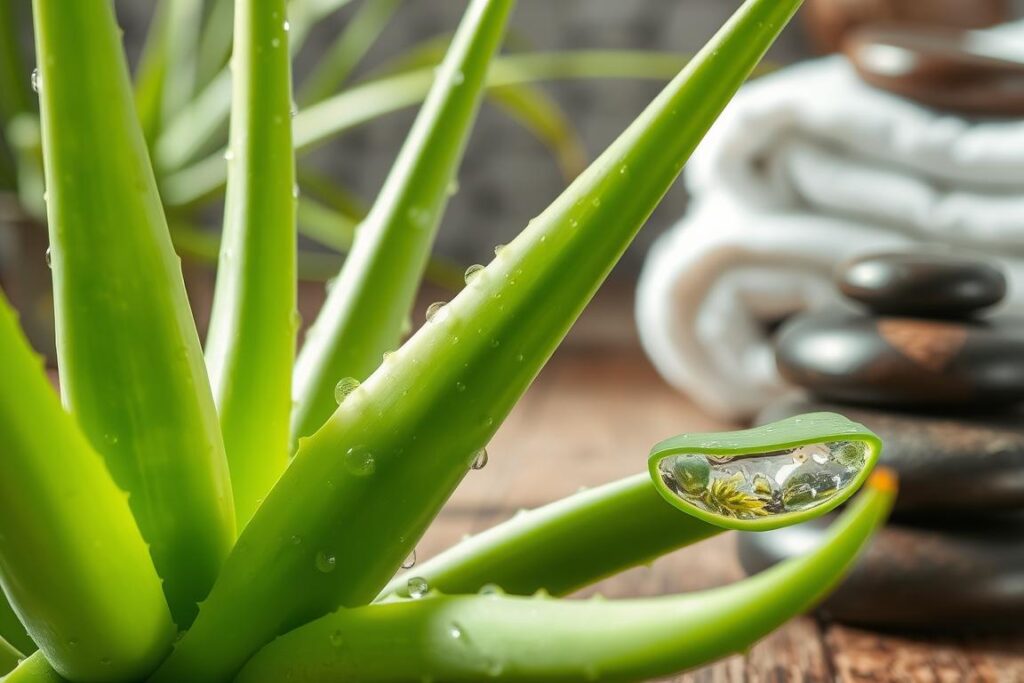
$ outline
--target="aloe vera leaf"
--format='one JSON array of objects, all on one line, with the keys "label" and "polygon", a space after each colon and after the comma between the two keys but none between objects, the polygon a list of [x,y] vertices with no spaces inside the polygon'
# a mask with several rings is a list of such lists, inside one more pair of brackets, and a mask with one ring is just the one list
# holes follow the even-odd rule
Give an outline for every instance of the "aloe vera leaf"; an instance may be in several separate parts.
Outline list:
[{"label": "aloe vera leaf", "polygon": [[291,135],[291,80],[285,0],[242,0],[235,5],[234,84],[228,183],[223,234],[206,354],[211,384],[218,409],[231,476],[237,524],[241,529],[287,465],[291,378],[298,322],[296,306],[296,184]]},{"label": "aloe vera leaf", "polygon": [[275,636],[334,607],[363,605],[378,595],[551,354],[680,171],[686,159],[797,8],[801,0],[748,0],[727,24],[620,138],[440,313],[344,400],[326,424],[301,444],[297,455],[241,536],[192,629],[181,640],[155,680],[170,681],[192,676],[202,680],[222,680],[233,674],[255,649]]},{"label": "aloe vera leaf", "polygon": [[205,18],[200,36],[196,64],[196,81],[198,88],[203,89],[223,70],[231,54],[234,22],[234,0],[209,0]]},{"label": "aloe vera leaf", "polygon": [[[822,413],[801,416],[739,432],[682,435],[656,445],[650,457],[650,476],[640,475],[577,494],[512,519],[460,544],[416,567],[414,574],[445,595],[472,592],[487,584],[497,584],[509,593],[524,595],[542,589],[554,595],[564,595],[627,568],[646,563],[670,551],[712,536],[726,528],[761,530],[797,523],[829,512],[851,496],[859,488],[874,467],[880,451],[879,439],[867,429],[839,415]],[[763,455],[806,444],[834,442],[866,444],[865,456],[850,465],[860,469],[836,495],[796,512],[782,511],[751,521],[700,509],[684,502],[667,487],[658,465],[673,454],[702,452],[715,455]],[[380,595],[408,595],[407,579],[412,573],[393,579]],[[688,513],[681,517],[675,514],[676,507]]]},{"label": "aloe vera leaf", "polygon": [[21,4],[15,0],[0,0],[0,188],[16,188],[17,171],[13,153],[6,140],[6,129],[9,122],[20,114],[33,110],[33,103],[29,89],[29,71],[21,52],[17,6]]},{"label": "aloe vera leaf", "polygon": [[[81,680],[114,681],[140,677],[152,670],[168,651],[175,632],[157,574],[123,492],[114,484],[101,459],[61,405],[44,374],[41,360],[29,347],[8,304],[0,296],[0,352],[5,380],[0,386],[0,538],[0,585],[34,640],[62,675]],[[131,586],[131,600],[125,600],[125,588]]]},{"label": "aloe vera leaf", "polygon": [[14,670],[1,679],[5,683],[67,683],[65,679],[56,672],[46,659],[42,652],[37,652],[20,662]]},{"label": "aloe vera leaf", "polygon": [[222,441],[195,325],[188,305],[178,257],[174,253],[133,103],[127,67],[112,4],[106,0],[34,0],[36,41],[41,77],[41,102],[58,349],[64,399],[94,447],[103,455],[116,483],[130,494],[130,505],[149,547],[177,625],[186,627],[208,591],[235,536],[232,497]]},{"label": "aloe vera leaf", "polygon": [[587,162],[587,155],[580,135],[566,113],[555,100],[538,88],[525,84],[490,89],[488,96],[489,101],[534,136],[537,140],[551,151],[562,175],[567,181],[571,181],[585,169]]},{"label": "aloe vera leaf", "polygon": [[823,544],[811,553],[734,584],[697,593],[656,598],[609,601],[579,601],[485,595],[454,597],[432,594],[421,598],[338,611],[274,640],[250,661],[236,680],[240,683],[261,683],[288,679],[307,682],[357,679],[364,682],[425,679],[451,681],[507,680],[512,681],[639,681],[667,676],[744,650],[789,619],[813,606],[839,581],[886,518],[896,495],[891,473],[878,474],[850,509],[837,520]]},{"label": "aloe vera leaf", "polygon": [[[488,78],[488,87],[501,87],[544,80],[612,78],[670,79],[688,61],[688,57],[676,54],[635,51],[574,51],[500,57],[494,60]],[[423,100],[433,81],[434,68],[424,68],[354,86],[331,98],[298,113],[294,120],[297,152],[314,149],[352,128],[382,116],[417,104]],[[204,95],[202,112],[183,113],[178,120],[167,124],[165,133],[157,143],[158,159],[165,160],[164,151],[181,161],[191,159],[218,128],[227,112],[229,98],[220,94],[216,100],[212,95],[207,99]],[[164,200],[170,206],[190,205],[212,196],[224,185],[225,173],[221,152],[179,170],[167,157],[165,167],[173,171],[161,181]],[[219,120],[215,116],[217,106],[221,108]],[[227,92],[226,78],[222,87]]]},{"label": "aloe vera leaf", "polygon": [[146,139],[151,141],[156,137],[163,122],[178,112],[190,98],[195,86],[196,53],[198,46],[198,28],[201,22],[201,0],[163,0],[157,5],[147,36],[136,78],[136,106]]},{"label": "aloe vera leaf", "polygon": [[24,657],[20,651],[0,636],[0,679],[14,669],[17,665]]},{"label": "aloe vera leaf", "polygon": [[414,576],[424,580],[434,589],[448,595],[473,593],[489,583],[497,585],[510,594],[528,595],[542,589],[553,595],[564,595],[631,567],[647,563],[671,551],[719,534],[723,528],[683,514],[663,501],[645,473],[579,493],[522,514],[462,542],[391,581],[381,593],[381,598],[394,595],[408,596],[408,578]]},{"label": "aloe vera leaf", "polygon": [[472,3],[438,72],[436,81],[373,207],[358,231],[350,253],[315,322],[308,332],[295,364],[291,429],[292,444],[317,430],[336,408],[335,388],[341,378],[365,379],[379,364],[384,353],[397,348],[417,292],[452,184],[480,103],[489,61],[499,47],[512,2],[508,0]]},{"label": "aloe vera leaf", "polygon": [[299,91],[298,101],[301,105],[320,101],[332,95],[346,80],[383,31],[401,4],[402,0],[366,0],[307,77]]},{"label": "aloe vera leaf", "polygon": [[29,654],[35,651],[37,647],[28,634],[26,629],[0,589],[0,638],[4,639],[13,647],[22,653]]},{"label": "aloe vera leaf", "polygon": [[[550,150],[566,180],[570,181],[586,167],[587,157],[580,135],[567,114],[557,102],[540,88],[529,83],[490,88],[488,92],[488,101],[503,111]],[[387,75],[392,75],[435,64],[439,61],[447,41],[436,37],[423,42],[373,72],[375,78]],[[671,77],[677,71],[673,69],[666,77]]]},{"label": "aloe vera leaf", "polygon": [[[653,447],[648,462],[651,478],[662,497],[674,506],[706,522],[732,529],[751,531],[765,531],[798,523],[828,512],[845,502],[861,485],[871,472],[882,450],[881,440],[867,428],[835,413],[811,413],[746,430],[712,434],[685,434],[665,440]],[[863,461],[850,464],[850,469],[857,468],[857,474],[829,497],[807,508],[748,518],[717,514],[689,501],[670,488],[659,468],[662,462],[677,455],[699,458],[698,462],[707,463],[709,458],[743,458],[777,454],[776,458],[790,462],[788,451],[797,447],[831,442],[861,444]]]}]

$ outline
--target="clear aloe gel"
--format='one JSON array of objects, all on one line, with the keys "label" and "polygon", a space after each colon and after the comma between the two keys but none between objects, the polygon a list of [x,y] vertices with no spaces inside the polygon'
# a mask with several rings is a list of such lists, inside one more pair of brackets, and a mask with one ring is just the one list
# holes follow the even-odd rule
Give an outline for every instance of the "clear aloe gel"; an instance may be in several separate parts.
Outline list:
[{"label": "clear aloe gel", "polygon": [[882,447],[880,439],[864,426],[835,413],[812,413],[743,431],[708,434],[686,434],[663,441],[653,448],[649,460],[650,473],[658,491],[671,504],[708,522],[730,528],[754,530],[776,528],[825,512],[841,504],[860,487],[876,463]]}]

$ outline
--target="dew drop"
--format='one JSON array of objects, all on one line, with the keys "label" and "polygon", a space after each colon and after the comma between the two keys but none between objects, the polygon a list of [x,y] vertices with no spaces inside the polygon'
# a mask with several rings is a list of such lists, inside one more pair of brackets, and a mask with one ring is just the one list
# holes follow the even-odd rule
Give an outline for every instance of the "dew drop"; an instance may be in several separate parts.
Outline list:
[{"label": "dew drop", "polygon": [[595,197],[592,201],[592,205],[596,208],[601,206],[602,201],[599,197]]},{"label": "dew drop", "polygon": [[281,42],[278,38],[273,38],[271,41],[271,45],[273,48],[277,48],[280,46]]},{"label": "dew drop", "polygon": [[403,562],[401,566],[402,569],[409,569],[413,568],[416,564],[417,560],[417,556],[416,549],[413,549],[410,554]]},{"label": "dew drop", "polygon": [[352,377],[347,377],[339,380],[334,389],[334,396],[336,403],[340,405],[348,396],[360,386],[360,381]]},{"label": "dew drop", "polygon": [[286,20],[285,20],[283,24],[283,29],[285,32],[289,32],[291,27],[290,21]]},{"label": "dew drop", "polygon": [[331,634],[329,638],[330,642],[333,647],[340,647],[343,645],[344,641],[343,633],[339,630],[334,630]]},{"label": "dew drop", "polygon": [[466,385],[462,382],[461,381],[456,383],[456,387],[457,391],[462,392],[466,391]]},{"label": "dew drop", "polygon": [[376,466],[376,462],[372,453],[363,446],[356,446],[349,449],[345,456],[345,463],[348,470],[356,476],[361,477],[370,476],[375,472]]},{"label": "dew drop", "polygon": [[230,148],[226,148],[223,154],[223,158],[228,161],[234,160],[234,151]]},{"label": "dew drop", "polygon": [[293,535],[290,537],[290,541],[292,545],[299,545],[303,542],[302,541],[301,537],[297,535]]},{"label": "dew drop", "polygon": [[413,577],[408,580],[407,585],[408,592],[411,598],[416,599],[424,598],[429,591],[429,585],[427,581],[420,577]]},{"label": "dew drop", "polygon": [[443,301],[431,303],[426,310],[426,321],[431,322],[435,321],[440,322],[446,317],[447,313],[445,309],[447,303]]},{"label": "dew drop", "polygon": [[293,184],[292,193],[292,197],[297,199],[300,195],[301,194],[299,185],[296,183],[297,184]]},{"label": "dew drop", "polygon": [[50,247],[47,247],[45,251],[45,262],[48,268],[52,268],[52,252]]},{"label": "dew drop", "polygon": [[460,186],[459,182],[457,178],[452,178],[449,182],[446,188],[447,195],[451,197],[455,195],[459,192]]},{"label": "dew drop", "polygon": [[489,461],[489,457],[486,448],[480,448],[474,455],[472,463],[472,470],[481,470],[485,468]]},{"label": "dew drop", "polygon": [[38,68],[34,68],[31,73],[30,79],[31,85],[33,91],[38,94],[40,92],[41,84],[41,76]]},{"label": "dew drop", "polygon": [[465,80],[465,74],[461,71],[457,71],[453,74],[452,81],[454,85],[461,85]]},{"label": "dew drop", "polygon": [[477,594],[485,596],[497,596],[504,595],[505,591],[499,586],[493,583],[484,584],[479,590]]},{"label": "dew drop", "polygon": [[382,354],[382,362],[387,362],[393,357],[395,352],[391,351],[387,351]]},{"label": "dew drop", "polygon": [[315,566],[318,571],[325,574],[333,572],[336,567],[336,556],[325,551],[321,551],[317,553],[315,560]]},{"label": "dew drop", "polygon": [[464,278],[467,285],[470,285],[476,279],[481,276],[482,271],[486,268],[483,265],[475,264],[467,268]]},{"label": "dew drop", "polygon": [[461,640],[464,636],[464,631],[460,624],[454,621],[449,628],[449,633],[450,637],[456,640]]},{"label": "dew drop", "polygon": [[494,252],[495,256],[499,256],[504,249],[505,249],[506,245],[502,244],[499,244],[494,247]]}]

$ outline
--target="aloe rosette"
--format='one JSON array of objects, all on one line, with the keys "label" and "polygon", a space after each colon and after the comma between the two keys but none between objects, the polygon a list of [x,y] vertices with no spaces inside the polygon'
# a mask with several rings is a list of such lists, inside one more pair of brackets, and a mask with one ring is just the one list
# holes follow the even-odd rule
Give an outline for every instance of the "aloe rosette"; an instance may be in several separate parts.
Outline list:
[{"label": "aloe rosette", "polygon": [[[8,680],[190,681],[479,679],[482,675],[513,680],[633,680],[680,670],[742,649],[819,598],[838,580],[887,513],[895,489],[889,475],[877,474],[817,552],[735,585],[690,595],[605,603],[550,599],[730,528],[766,528],[818,515],[850,497],[878,458],[877,438],[839,416],[819,415],[750,432],[688,436],[659,444],[651,454],[650,472],[570,497],[497,526],[395,579],[396,571],[666,192],[693,149],[800,4],[799,0],[749,0],[607,151],[488,265],[470,269],[465,289],[400,346],[401,334],[480,101],[492,79],[512,0],[472,0],[437,74],[398,73],[430,89],[399,158],[361,227],[348,222],[352,249],[294,370],[293,458],[287,462],[297,266],[294,150],[342,129],[328,105],[291,120],[289,55],[319,12],[341,4],[336,0],[294,4],[240,0],[234,12],[234,94],[228,159],[204,179],[164,176],[165,199],[179,180],[192,195],[217,188],[227,166],[227,204],[213,319],[204,365],[108,0],[34,0],[62,382],[68,412],[63,411],[6,308],[0,309],[0,354],[18,381],[0,386],[0,438],[7,475],[0,487],[0,581],[14,611],[0,610],[0,666],[28,654]],[[215,37],[199,36],[193,90],[217,87],[224,49]],[[158,129],[188,109],[178,95],[160,95]],[[391,10],[382,3],[363,20],[379,27]],[[330,211],[303,210],[329,231]],[[209,22],[224,22],[224,2],[216,2]],[[150,140],[158,157],[163,144],[158,130]],[[184,13],[191,2],[166,0]]]}]

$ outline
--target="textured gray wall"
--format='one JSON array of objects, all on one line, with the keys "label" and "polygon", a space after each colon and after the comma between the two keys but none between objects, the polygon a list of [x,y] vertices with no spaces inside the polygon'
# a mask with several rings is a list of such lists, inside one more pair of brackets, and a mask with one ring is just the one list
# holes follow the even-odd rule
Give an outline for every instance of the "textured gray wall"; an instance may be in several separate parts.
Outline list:
[{"label": "textured gray wall", "polygon": [[[466,263],[488,260],[494,244],[508,241],[563,188],[564,182],[548,153],[524,131],[495,110],[485,107],[474,133],[460,176],[461,192],[452,200],[440,237],[439,251]],[[698,48],[738,5],[741,0],[519,0],[511,29],[541,49],[594,48],[641,48],[690,52]],[[589,81],[545,86],[567,109],[581,132],[591,158],[616,136],[657,92],[658,84],[625,81]],[[402,112],[362,127],[315,155],[312,160],[368,200],[374,196],[412,120],[414,112]],[[401,52],[403,47],[453,29],[466,5],[466,0],[408,0],[367,58],[364,68]],[[623,262],[623,273],[636,272],[648,244],[685,210],[686,196],[679,186],[672,190]],[[136,52],[152,3],[124,0],[117,2],[131,53]],[[789,27],[769,56],[775,61],[788,62],[808,56],[801,23]],[[299,75],[310,54],[336,34],[351,15],[354,3],[315,31],[299,63]],[[1015,0],[1020,13],[1024,0]]]}]

